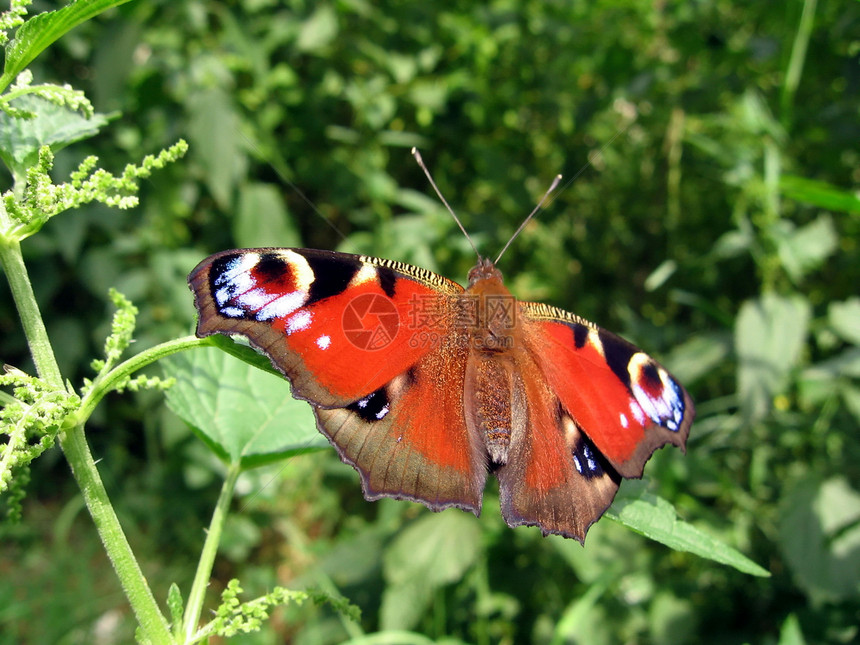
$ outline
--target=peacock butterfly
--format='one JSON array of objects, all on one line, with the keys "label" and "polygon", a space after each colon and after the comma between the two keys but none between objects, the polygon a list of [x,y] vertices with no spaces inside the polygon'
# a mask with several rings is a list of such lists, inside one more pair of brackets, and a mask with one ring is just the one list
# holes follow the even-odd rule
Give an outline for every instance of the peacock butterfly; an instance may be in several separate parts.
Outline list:
[{"label": "peacock butterfly", "polygon": [[586,532],[611,504],[622,478],[639,478],[652,452],[668,443],[684,449],[695,412],[688,393],[663,367],[632,344],[569,312],[544,304],[516,300],[507,289],[494,262],[479,257],[465,288],[429,270],[387,259],[310,249],[261,248],[222,251],[202,261],[188,277],[199,315],[197,335],[203,337],[216,333],[246,336],[291,382],[293,396],[311,403],[320,429],[345,461],[360,473],[364,495],[369,501],[387,497],[417,501],[436,511],[455,506],[479,515],[488,470],[499,478],[502,515],[509,526],[536,525],[545,534],[558,534],[584,542]]}]

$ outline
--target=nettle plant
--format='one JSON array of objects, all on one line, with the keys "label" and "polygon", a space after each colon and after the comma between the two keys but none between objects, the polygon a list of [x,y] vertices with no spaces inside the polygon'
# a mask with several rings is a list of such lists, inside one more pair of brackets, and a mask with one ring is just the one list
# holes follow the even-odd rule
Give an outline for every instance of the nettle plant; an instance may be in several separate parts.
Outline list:
[{"label": "nettle plant", "polygon": [[178,585],[172,584],[166,598],[171,617],[164,617],[133,553],[109,499],[85,437],[85,424],[103,397],[113,391],[168,388],[176,379],[135,375],[139,370],[159,359],[189,348],[213,345],[212,341],[186,337],[163,343],[121,361],[134,333],[137,308],[115,289],[109,293],[116,309],[102,357],[91,361],[96,375],[76,387],[61,374],[31,283],[20,244],[37,233],[51,218],[94,202],[125,210],[137,206],[138,181],[182,157],[189,147],[182,140],[156,154],[127,165],[119,175],[98,167],[97,157],[87,157],[64,183],[55,183],[51,176],[55,151],[93,135],[108,122],[104,115],[96,114],[85,94],[66,85],[36,84],[26,66],[57,39],[76,26],[127,0],[80,0],[60,9],[26,19],[28,0],[13,0],[10,10],[0,15],[0,42],[5,48],[5,65],[0,81],[0,157],[12,175],[12,187],[3,194],[0,204],[0,258],[36,370],[36,376],[6,364],[0,377],[0,434],[0,488],[7,510],[7,521],[19,520],[31,462],[57,443],[67,459],[109,557],[138,622],[138,641],[149,643],[197,643],[213,635],[227,636],[258,629],[274,605],[307,600],[328,601],[347,616],[356,616],[355,608],[328,594],[276,588],[264,596],[244,603],[237,599],[242,590],[237,580],[229,582],[212,621],[199,625],[205,594],[236,479],[249,464],[241,460],[242,447],[225,451],[231,465],[212,520],[189,596],[184,602]]},{"label": "nettle plant", "polygon": [[[121,209],[137,206],[138,181],[184,156],[188,146],[181,140],[163,151],[126,166],[118,176],[98,166],[96,157],[86,158],[63,184],[51,178],[55,151],[96,134],[108,121],[95,111],[83,93],[68,86],[35,83],[27,65],[67,31],[126,0],[78,0],[61,9],[25,19],[29,0],[13,0],[10,10],[0,16],[0,43],[5,49],[5,65],[0,81],[0,157],[12,175],[12,185],[0,201],[0,258],[36,371],[35,376],[7,364],[0,376],[0,433],[0,491],[11,521],[19,520],[31,462],[57,443],[68,463],[138,623],[138,641],[149,643],[196,643],[214,635],[227,636],[258,629],[274,605],[307,600],[328,602],[346,617],[357,619],[357,609],[339,597],[327,593],[276,588],[258,599],[241,602],[239,581],[229,581],[212,620],[200,624],[206,590],[238,477],[249,469],[328,445],[315,429],[309,406],[288,396],[288,388],[267,359],[223,336],[183,337],[159,344],[123,360],[133,337],[137,308],[115,289],[109,293],[116,310],[102,356],[91,363],[96,375],[76,387],[62,375],[36,299],[20,245],[37,233],[51,218],[94,202]],[[146,388],[167,390],[168,405],[194,428],[206,444],[226,465],[226,476],[206,535],[194,580],[186,597],[175,582],[165,596],[170,615],[165,617],[134,555],[108,497],[84,434],[88,419],[106,393]],[[767,575],[766,571],[731,548],[677,518],[670,504],[637,486],[627,486],[606,516],[674,549],[692,552],[754,575]],[[137,375],[142,368],[169,356],[169,379]]]}]

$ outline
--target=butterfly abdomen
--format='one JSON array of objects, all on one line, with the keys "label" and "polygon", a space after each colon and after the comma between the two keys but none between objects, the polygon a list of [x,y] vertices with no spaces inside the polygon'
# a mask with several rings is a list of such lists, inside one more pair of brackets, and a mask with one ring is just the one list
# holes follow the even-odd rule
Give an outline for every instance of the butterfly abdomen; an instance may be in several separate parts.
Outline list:
[{"label": "butterfly abdomen", "polygon": [[472,352],[467,362],[464,389],[464,410],[466,424],[476,434],[483,438],[492,463],[499,465],[507,463],[508,451],[510,444],[514,419],[512,405],[513,397],[514,377],[509,367],[501,357],[485,354],[481,352]]},{"label": "butterfly abdomen", "polygon": [[516,316],[517,312],[516,301],[503,284],[501,275],[490,263],[481,263],[470,277],[470,287],[462,297],[461,318],[469,323],[469,351],[466,368],[464,394],[464,410],[467,426],[483,439],[492,465],[503,465],[507,463],[512,436],[520,430],[525,418],[522,408],[521,381],[517,374],[517,353],[522,350]]}]

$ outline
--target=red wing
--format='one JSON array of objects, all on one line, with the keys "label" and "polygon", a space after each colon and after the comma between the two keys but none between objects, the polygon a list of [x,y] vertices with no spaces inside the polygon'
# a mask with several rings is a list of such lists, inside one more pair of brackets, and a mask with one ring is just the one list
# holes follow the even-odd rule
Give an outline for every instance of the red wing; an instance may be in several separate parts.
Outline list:
[{"label": "red wing", "polygon": [[369,500],[390,497],[421,502],[436,512],[454,505],[479,515],[486,476],[486,452],[481,437],[466,428],[463,410],[463,395],[465,364],[468,348],[463,339],[451,333],[416,365],[371,394],[344,408],[334,409],[316,409],[319,428],[337,448],[342,460],[355,467],[361,476],[364,495]]},{"label": "red wing", "polygon": [[506,463],[496,473],[500,481],[501,509],[506,522],[512,527],[523,524],[539,526],[545,536],[550,533],[558,534],[584,542],[587,530],[609,507],[619,487],[620,477],[601,455],[560,403],[531,359],[525,359],[518,364],[521,371],[519,385],[515,387],[513,404],[525,418],[525,422],[515,426]]},{"label": "red wing", "polygon": [[290,379],[295,395],[323,407],[340,407],[371,394],[417,363],[432,347],[426,336],[443,332],[450,312],[450,295],[462,293],[461,286],[429,271],[401,263],[362,256],[304,249],[248,249],[221,252],[204,260],[188,276],[199,314],[197,333],[200,338],[215,333],[242,335],[269,357],[273,364]]},{"label": "red wing", "polygon": [[615,469],[624,477],[640,477],[646,461],[656,449],[668,443],[684,448],[695,413],[692,400],[684,389],[662,366],[628,342],[572,314],[540,303],[520,303],[525,319],[523,326],[526,346],[564,409]]},{"label": "red wing", "polygon": [[303,249],[254,249],[222,252],[203,261],[188,277],[199,313],[198,336],[216,333],[245,335],[291,381],[294,395],[312,402],[320,429],[336,447],[342,459],[357,468],[368,500],[386,496],[422,502],[435,511],[453,505],[479,514],[486,475],[485,455],[480,438],[470,434],[465,424],[462,398],[467,346],[454,326],[455,295],[462,294],[464,288],[436,274],[409,265],[369,257]]}]

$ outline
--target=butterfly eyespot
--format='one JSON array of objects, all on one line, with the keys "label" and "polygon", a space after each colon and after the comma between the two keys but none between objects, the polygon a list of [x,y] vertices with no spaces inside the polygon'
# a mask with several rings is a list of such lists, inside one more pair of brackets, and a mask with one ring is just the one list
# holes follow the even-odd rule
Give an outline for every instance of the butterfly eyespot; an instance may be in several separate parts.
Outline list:
[{"label": "butterfly eyespot", "polygon": [[660,389],[651,388],[647,390],[637,384],[632,387],[634,396],[644,414],[654,423],[674,432],[679,432],[685,411],[685,406],[683,396],[679,390],[679,386],[669,377],[663,373],[658,373],[661,385]]},{"label": "butterfly eyespot", "polygon": [[598,456],[588,441],[581,434],[578,440],[572,451],[572,458],[577,472],[581,475],[588,479],[604,476],[604,469],[601,465]]},{"label": "butterfly eyespot", "polygon": [[356,412],[361,419],[369,423],[380,421],[386,417],[390,410],[390,403],[384,388],[381,388],[367,397],[363,398],[348,406],[347,409]]},{"label": "butterfly eyespot", "polygon": [[598,467],[594,459],[590,446],[586,443],[583,448],[583,454],[587,460],[590,470],[594,470]]}]

